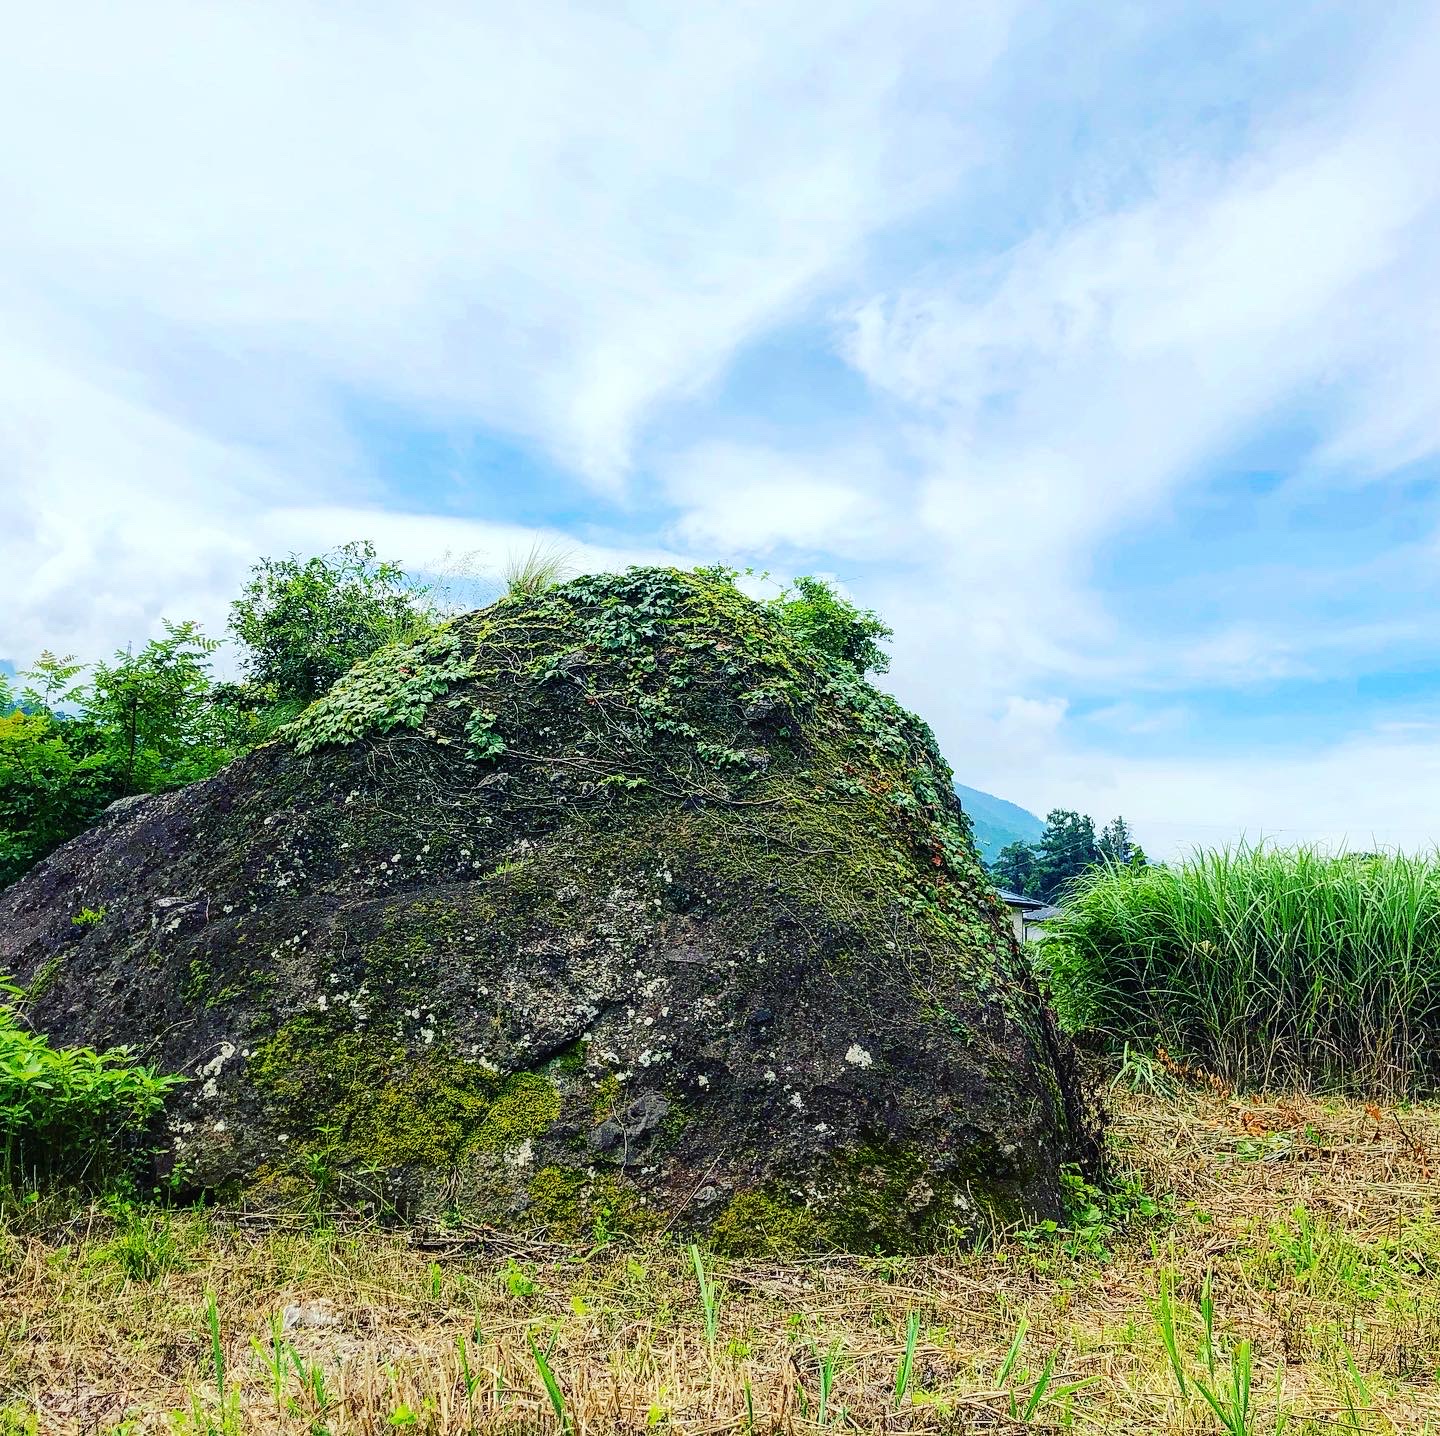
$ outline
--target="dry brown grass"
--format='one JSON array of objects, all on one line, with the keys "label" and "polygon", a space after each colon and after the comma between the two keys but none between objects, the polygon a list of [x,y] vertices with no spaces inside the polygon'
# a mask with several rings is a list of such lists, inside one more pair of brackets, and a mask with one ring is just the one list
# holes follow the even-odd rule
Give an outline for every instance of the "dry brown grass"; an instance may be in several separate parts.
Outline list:
[{"label": "dry brown grass", "polygon": [[[819,1426],[823,1364],[835,1353],[824,1423],[832,1428],[904,1432],[1002,1431],[1017,1428],[1166,1432],[1224,1430],[1191,1380],[1182,1398],[1154,1314],[1162,1283],[1173,1282],[1189,1374],[1207,1380],[1198,1307],[1208,1272],[1216,1305],[1216,1386],[1228,1385],[1237,1343],[1254,1343],[1253,1397],[1244,1432],[1440,1431],[1440,1222],[1430,1153],[1440,1154],[1440,1108],[1393,1112],[1302,1099],[1247,1103],[1218,1092],[1114,1098],[1116,1151],[1153,1192],[1173,1195],[1165,1214],[1105,1240],[1110,1256],[1072,1255],[1063,1238],[1012,1240],[992,1250],[935,1258],[711,1263],[722,1305],[712,1354],[689,1253],[677,1245],[611,1246],[591,1253],[489,1238],[408,1238],[371,1229],[274,1223],[223,1212],[117,1220],[93,1210],[58,1224],[37,1212],[0,1230],[0,1433],[212,1433],[553,1432],[559,1427],[530,1347],[548,1348],[571,1431],[806,1432]],[[225,1361],[225,1403],[218,1396],[204,1310],[214,1292]],[[894,1386],[911,1312],[918,1328],[911,1388],[898,1403]],[[265,1359],[287,1307],[279,1389]],[[1027,1422],[1023,1416],[1051,1354],[1050,1382]],[[1026,1331],[1008,1373],[1004,1361],[1022,1322]]]}]

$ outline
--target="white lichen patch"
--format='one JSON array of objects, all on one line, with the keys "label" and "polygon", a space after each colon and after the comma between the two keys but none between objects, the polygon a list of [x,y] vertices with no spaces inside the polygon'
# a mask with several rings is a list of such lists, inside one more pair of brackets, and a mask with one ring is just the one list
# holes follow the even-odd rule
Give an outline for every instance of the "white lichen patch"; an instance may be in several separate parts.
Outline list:
[{"label": "white lichen patch", "polygon": [[845,1059],[847,1063],[866,1069],[872,1066],[873,1059],[870,1053],[858,1043],[853,1043],[846,1052]]},{"label": "white lichen patch", "polygon": [[216,1055],[198,1069],[198,1074],[204,1081],[199,1094],[202,1100],[215,1100],[218,1096],[218,1079],[226,1063],[236,1054],[237,1048],[235,1044],[222,1040]]},{"label": "white lichen patch", "polygon": [[235,1043],[220,1043],[220,1049],[200,1070],[200,1077],[217,1077],[225,1065],[235,1054]]}]

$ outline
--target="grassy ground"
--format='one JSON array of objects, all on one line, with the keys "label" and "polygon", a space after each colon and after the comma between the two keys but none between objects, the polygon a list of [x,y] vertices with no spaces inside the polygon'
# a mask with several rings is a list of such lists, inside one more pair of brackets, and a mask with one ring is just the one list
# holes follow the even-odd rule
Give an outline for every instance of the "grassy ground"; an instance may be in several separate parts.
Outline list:
[{"label": "grassy ground", "polygon": [[1440,1108],[1392,1111],[1300,1099],[1247,1102],[1212,1090],[1115,1094],[1115,1150],[1162,1206],[1113,1232],[1106,1211],[1082,1212],[1072,1233],[1022,1235],[991,1250],[938,1258],[705,1263],[710,1322],[692,1253],[673,1243],[582,1251],[455,1237],[411,1239],[360,1228],[265,1222],[239,1214],[12,1213],[0,1228],[0,1433],[322,1433],[544,1431],[772,1432],[820,1428],[928,1432],[1070,1429],[1121,1432],[1440,1432],[1440,1196],[1429,1153],[1440,1155]]}]

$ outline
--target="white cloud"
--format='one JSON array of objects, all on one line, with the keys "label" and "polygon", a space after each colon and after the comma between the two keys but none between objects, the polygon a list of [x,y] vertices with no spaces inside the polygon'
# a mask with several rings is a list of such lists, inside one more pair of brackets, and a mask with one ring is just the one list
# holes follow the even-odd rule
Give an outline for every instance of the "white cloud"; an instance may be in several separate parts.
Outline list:
[{"label": "white cloud", "polygon": [[[450,3],[415,10],[271,0],[234,8],[146,0],[123,9],[97,2],[15,16],[0,63],[0,205],[7,215],[0,265],[47,326],[91,326],[95,344],[124,346],[130,363],[148,346],[148,380],[168,394],[186,387],[177,354],[232,377],[231,365],[280,367],[293,385],[325,392],[340,386],[537,437],[599,483],[623,478],[637,427],[661,402],[704,386],[738,345],[854,265],[865,240],[950,184],[965,160],[963,135],[929,96],[941,82],[955,101],[984,73],[1003,42],[1010,5],[1003,0],[958,9],[917,0],[880,11],[856,0],[606,10],[542,1],[521,10]],[[223,393],[190,396],[207,415],[227,410]]]},{"label": "white cloud", "polygon": [[1183,755],[1160,760],[1059,750],[1028,781],[1032,788],[1043,787],[1047,802],[1107,816],[1123,812],[1152,856],[1167,859],[1191,848],[1237,841],[1318,842],[1333,848],[1429,850],[1436,845],[1435,810],[1440,801],[1440,728],[1398,732],[1380,725],[1317,751],[1294,747],[1260,753]]},{"label": "white cloud", "polygon": [[[100,547],[85,539],[88,516],[80,509],[67,511],[63,522],[75,535],[8,606],[0,642],[23,665],[54,640],[58,625],[69,647],[88,659],[130,640],[141,641],[158,632],[160,617],[195,619],[216,637],[224,633],[229,605],[257,554],[319,553],[361,536],[373,540],[381,557],[396,562],[418,578],[437,585],[437,597],[456,608],[488,603],[501,588],[505,565],[537,545],[558,551],[575,572],[619,571],[633,564],[691,565],[696,559],[684,552],[656,546],[587,542],[559,530],[346,504],[277,505],[259,511],[226,502],[223,519],[188,530],[185,551],[178,551],[163,518],[164,495],[156,495],[157,505],[126,516]],[[14,535],[11,543],[0,545],[0,561],[29,553],[46,535],[31,531]],[[74,589],[69,576],[78,565],[90,576],[84,588]],[[235,656],[226,649],[218,662],[228,672]]]},{"label": "white cloud", "polygon": [[1064,698],[1037,699],[1011,695],[1006,698],[997,724],[1007,747],[1021,758],[1049,746],[1064,720],[1069,704]]},{"label": "white cloud", "polygon": [[[284,510],[306,505],[377,511],[388,499],[346,414],[370,404],[403,425],[483,426],[532,439],[600,489],[622,487],[638,433],[665,402],[701,393],[740,346],[855,272],[868,240],[956,182],[972,145],[954,115],[1003,47],[1013,0],[958,7],[913,0],[879,10],[861,0],[598,9],[545,0],[519,10],[447,2],[415,10],[273,0],[232,8],[149,0],[123,8],[85,0],[63,10],[32,8],[10,20],[0,68],[0,557],[22,583],[0,622],[0,651],[25,656],[43,641],[93,652],[153,627],[160,612],[211,614],[266,535],[288,532]],[[702,505],[675,537],[713,545],[742,540],[721,504]],[[790,542],[794,523],[776,523],[774,542]],[[780,492],[779,509],[806,507]]]},{"label": "white cloud", "polygon": [[256,515],[304,495],[304,485],[283,486],[278,476],[252,455],[211,439],[134,400],[33,360],[23,363],[0,348],[0,387],[10,399],[0,422],[0,568],[9,577],[0,628],[0,652],[26,662],[44,645],[95,656],[154,631],[160,613],[175,617],[208,616],[216,590],[244,567]]},{"label": "white cloud", "polygon": [[[1440,356],[1432,307],[1420,301],[1412,255],[1434,253],[1440,242],[1440,159],[1427,139],[1440,115],[1431,79],[1440,35],[1433,26],[1326,119],[1302,126],[1260,125],[1252,145],[1227,164],[1200,165],[1191,155],[1155,158],[1147,197],[1033,234],[997,260],[965,263],[856,306],[844,335],[843,351],[872,384],[903,401],[916,419],[911,441],[928,480],[919,516],[953,550],[955,567],[983,575],[1025,627],[1044,621],[1073,644],[1113,645],[1118,632],[1087,596],[1090,560],[1098,543],[1149,518],[1177,487],[1204,479],[1209,461],[1246,440],[1255,424],[1312,387],[1378,371],[1378,361],[1414,376],[1433,371]],[[1334,453],[1375,444],[1379,461],[1436,447],[1440,429],[1424,430],[1417,379],[1397,391],[1358,381],[1348,387]]]},{"label": "white cloud", "polygon": [[665,467],[665,489],[670,502],[682,511],[673,529],[689,548],[710,548],[728,554],[764,555],[779,549],[821,551],[841,557],[890,558],[903,544],[908,527],[904,511],[904,483],[878,454],[852,449],[793,456],[760,446],[715,441],[696,446]]},{"label": "white cloud", "polygon": [[1188,720],[1189,712],[1183,705],[1168,705],[1152,710],[1130,701],[1120,701],[1089,712],[1085,717],[1090,724],[1128,736],[1142,736],[1176,731]]}]

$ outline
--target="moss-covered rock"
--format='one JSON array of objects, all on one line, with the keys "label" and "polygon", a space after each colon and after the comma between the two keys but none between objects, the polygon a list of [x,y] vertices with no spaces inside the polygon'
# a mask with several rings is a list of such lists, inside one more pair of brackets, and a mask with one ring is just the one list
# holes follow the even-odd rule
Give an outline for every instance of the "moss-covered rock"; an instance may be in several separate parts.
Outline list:
[{"label": "moss-covered rock", "polygon": [[[173,1102],[167,1158],[194,1187],[296,1192],[310,1185],[405,1213],[452,1212],[563,1236],[653,1228],[709,1232],[730,1250],[933,1249],[990,1220],[1059,1213],[1062,1165],[1094,1158],[1096,1136],[1068,1046],[1059,1038],[985,879],[929,729],[768,606],[745,597],[723,573],[637,570],[500,601],[419,644],[387,650],[362,664],[277,739],[203,784],[120,807],[0,896],[0,969],[38,982],[30,1020],[58,1041],[141,1046],[148,1060],[193,1077]],[[105,923],[77,927],[78,909],[104,910]]]}]

